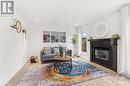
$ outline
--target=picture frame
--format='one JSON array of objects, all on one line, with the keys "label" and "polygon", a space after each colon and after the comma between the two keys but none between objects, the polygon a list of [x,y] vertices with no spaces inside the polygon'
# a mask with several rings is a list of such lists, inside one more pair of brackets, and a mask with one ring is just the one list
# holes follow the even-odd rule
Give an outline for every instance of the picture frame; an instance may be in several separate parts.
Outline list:
[{"label": "picture frame", "polygon": [[43,31],[43,43],[50,43],[50,31]]},{"label": "picture frame", "polygon": [[51,43],[59,43],[59,32],[53,32],[55,31],[51,32]]},{"label": "picture frame", "polygon": [[66,32],[62,32],[48,31],[43,31],[43,43],[66,43]]},{"label": "picture frame", "polygon": [[60,32],[60,42],[62,43],[66,43],[66,32]]}]

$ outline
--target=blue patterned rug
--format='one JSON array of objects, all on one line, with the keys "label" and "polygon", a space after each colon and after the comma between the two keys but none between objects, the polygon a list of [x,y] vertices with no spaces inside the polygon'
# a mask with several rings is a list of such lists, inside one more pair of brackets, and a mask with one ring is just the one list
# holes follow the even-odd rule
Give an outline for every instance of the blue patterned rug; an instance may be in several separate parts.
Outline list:
[{"label": "blue patterned rug", "polygon": [[[92,65],[87,63],[86,61],[80,60],[75,60],[74,62],[73,60],[73,65],[72,70],[70,74],[67,75],[72,76],[77,76],[85,74],[86,70],[88,70],[92,72],[94,76],[93,78],[97,78],[105,76],[110,75],[110,73],[108,73],[100,69],[99,69],[96,67]],[[92,78],[91,77],[91,79],[92,79]]]},{"label": "blue patterned rug", "polygon": [[70,73],[68,74],[63,74],[55,73],[53,65],[49,65],[47,68],[46,73],[45,71],[46,75],[46,79],[49,83],[53,85],[59,86],[63,85],[61,86],[65,85],[66,86],[73,84],[79,83],[81,82],[90,80],[103,77],[110,75],[110,73],[104,71],[92,65],[81,59],[76,59],[72,61],[72,69]]}]

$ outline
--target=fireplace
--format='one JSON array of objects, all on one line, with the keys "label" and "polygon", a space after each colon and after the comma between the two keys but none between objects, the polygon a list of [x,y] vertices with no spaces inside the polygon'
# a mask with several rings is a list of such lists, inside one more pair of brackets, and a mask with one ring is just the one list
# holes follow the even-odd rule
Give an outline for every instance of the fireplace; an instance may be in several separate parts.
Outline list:
[{"label": "fireplace", "polygon": [[112,41],[112,40],[108,38],[109,39],[92,39],[88,41],[90,41],[90,45],[91,49],[90,47],[91,51],[91,61],[103,66],[108,68],[116,72],[117,70],[117,40],[113,42]]},{"label": "fireplace", "polygon": [[105,61],[109,61],[110,57],[110,52],[109,48],[103,49],[105,48],[95,48],[95,52],[94,50],[95,54],[96,55],[94,55],[96,59],[100,59]]}]

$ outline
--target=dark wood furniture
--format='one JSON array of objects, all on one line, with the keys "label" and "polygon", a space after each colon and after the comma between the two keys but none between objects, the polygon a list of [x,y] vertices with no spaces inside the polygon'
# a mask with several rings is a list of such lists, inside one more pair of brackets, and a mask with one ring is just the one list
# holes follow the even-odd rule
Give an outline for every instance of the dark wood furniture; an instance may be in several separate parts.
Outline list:
[{"label": "dark wood furniture", "polygon": [[69,74],[71,72],[72,68],[72,60],[71,56],[65,56],[61,57],[59,56],[55,56],[54,59],[54,69],[56,73],[65,74]]},{"label": "dark wood furniture", "polygon": [[[109,39],[111,38],[108,38],[104,39],[91,39],[87,41],[90,41],[90,45],[91,49],[90,47],[90,53],[91,61],[106,67],[116,72],[117,72],[117,40],[116,39],[114,40]],[[98,55],[99,53],[99,57]]]}]

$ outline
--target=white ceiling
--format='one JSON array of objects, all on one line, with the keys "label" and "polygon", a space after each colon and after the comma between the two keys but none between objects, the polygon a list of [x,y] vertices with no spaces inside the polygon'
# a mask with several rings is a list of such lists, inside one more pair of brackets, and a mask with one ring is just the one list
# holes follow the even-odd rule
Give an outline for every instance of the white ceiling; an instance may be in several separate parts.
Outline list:
[{"label": "white ceiling", "polygon": [[36,25],[58,25],[71,26],[76,24],[78,25],[82,25],[87,23],[110,12],[129,2],[130,0],[17,0],[15,1],[16,11],[17,11],[26,19],[29,24]]}]

